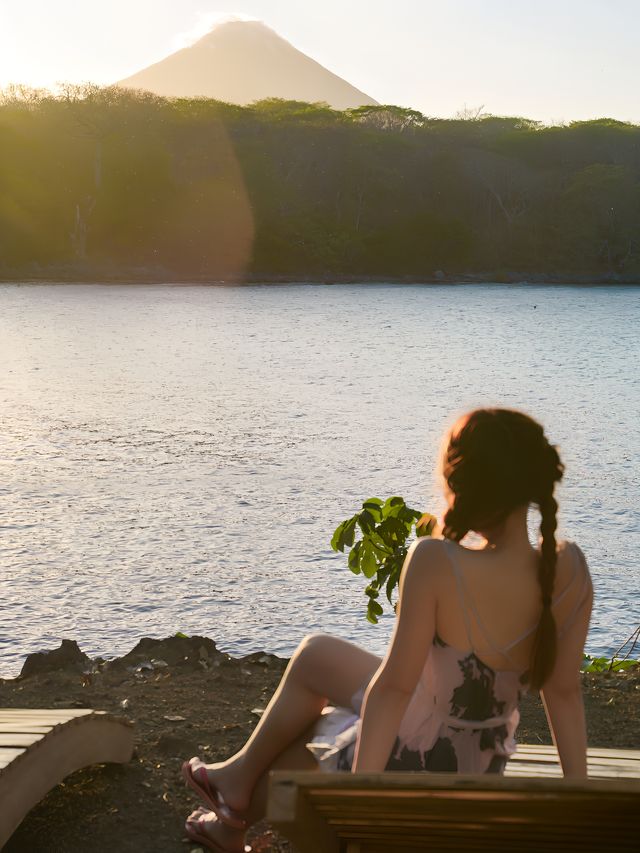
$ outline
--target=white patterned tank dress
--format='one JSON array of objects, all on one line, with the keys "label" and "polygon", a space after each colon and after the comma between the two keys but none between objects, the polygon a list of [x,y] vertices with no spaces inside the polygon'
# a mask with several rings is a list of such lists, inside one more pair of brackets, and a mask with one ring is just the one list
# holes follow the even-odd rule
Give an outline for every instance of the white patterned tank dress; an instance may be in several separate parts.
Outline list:
[{"label": "white patterned tank dress", "polygon": [[[516,750],[515,734],[519,719],[519,701],[526,688],[526,673],[514,665],[514,669],[496,670],[483,663],[473,649],[471,622],[472,618],[491,649],[509,661],[511,649],[536,630],[536,624],[504,647],[495,646],[468,592],[455,555],[456,544],[444,540],[457,588],[471,651],[461,651],[445,643],[436,635],[429,655],[401,723],[386,769],[400,771],[458,772],[475,774],[502,773],[508,759]],[[361,706],[367,684],[353,696],[351,709],[326,707],[308,746],[323,770],[350,770],[359,729]],[[589,590],[588,572],[578,549],[573,545],[573,575],[564,590],[553,599],[555,606],[581,578],[582,586],[576,605],[564,624],[562,634],[575,617]]]}]

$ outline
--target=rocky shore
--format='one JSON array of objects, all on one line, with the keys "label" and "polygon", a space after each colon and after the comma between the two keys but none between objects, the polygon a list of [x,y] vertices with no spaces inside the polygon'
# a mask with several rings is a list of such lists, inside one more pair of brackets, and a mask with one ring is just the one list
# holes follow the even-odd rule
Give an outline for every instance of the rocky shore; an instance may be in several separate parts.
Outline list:
[{"label": "rocky shore", "polygon": [[[161,640],[144,639],[126,656],[110,661],[88,659],[74,642],[65,640],[57,651],[29,655],[18,678],[0,681],[0,707],[89,707],[127,716],[135,723],[137,748],[129,765],[100,766],[75,773],[51,793],[33,810],[4,849],[6,853],[71,853],[91,849],[92,853],[185,853],[188,849],[182,830],[184,818],[197,803],[178,775],[182,759],[198,753],[207,761],[222,760],[237,750],[249,735],[279,681],[287,661],[269,654],[258,653],[237,659],[220,652],[209,638],[177,636]],[[640,749],[640,667],[621,673],[588,673],[582,675],[590,746]],[[551,742],[539,697],[527,695],[523,703],[519,739],[524,742]],[[251,842],[257,853],[284,853],[293,849],[264,824],[255,828]]]},{"label": "rocky shore", "polygon": [[614,285],[639,286],[640,277],[639,273],[623,273],[603,270],[591,272],[553,271],[547,272],[508,269],[455,272],[436,270],[419,275],[366,275],[333,273],[319,274],[280,274],[252,272],[232,275],[209,273],[185,273],[164,268],[99,266],[82,264],[40,267],[36,264],[17,269],[0,268],[0,283],[39,284],[80,284],[113,285],[117,284],[190,286],[195,285],[225,286],[234,285],[289,285],[309,284],[340,285],[350,284],[370,285],[409,284],[428,285],[491,284],[603,286]]}]

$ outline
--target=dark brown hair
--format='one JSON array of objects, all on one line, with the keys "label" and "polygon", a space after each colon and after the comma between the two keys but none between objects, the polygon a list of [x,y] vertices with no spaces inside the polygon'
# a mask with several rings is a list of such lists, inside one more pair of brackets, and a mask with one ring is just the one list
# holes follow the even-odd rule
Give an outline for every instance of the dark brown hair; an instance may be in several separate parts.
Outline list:
[{"label": "dark brown hair", "polygon": [[533,504],[538,506],[541,514],[541,554],[538,571],[542,606],[541,618],[536,632],[527,682],[534,689],[539,689],[551,673],[555,662],[557,635],[555,622],[551,607],[556,569],[556,542],[555,538],[557,506],[554,496],[554,484],[562,479],[564,468],[556,448],[549,443],[540,424],[522,412],[504,409],[478,409],[464,416],[453,426],[442,460],[442,474],[452,495],[451,505],[444,518],[444,537],[458,542],[471,530],[482,532],[497,526],[517,507]]}]

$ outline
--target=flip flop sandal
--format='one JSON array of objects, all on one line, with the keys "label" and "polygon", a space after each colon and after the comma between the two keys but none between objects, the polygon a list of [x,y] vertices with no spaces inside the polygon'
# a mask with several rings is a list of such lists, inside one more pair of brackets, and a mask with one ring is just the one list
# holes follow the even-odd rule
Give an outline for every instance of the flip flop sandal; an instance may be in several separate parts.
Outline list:
[{"label": "flip flop sandal", "polygon": [[[190,841],[201,845],[214,853],[236,853],[236,851],[232,851],[220,845],[207,835],[204,829],[206,810],[200,807],[197,811],[202,813],[195,822],[187,820],[185,823],[184,830]],[[252,848],[248,845],[244,845],[244,853],[252,853]]]},{"label": "flip flop sandal", "polygon": [[[240,829],[246,829],[247,825],[245,820],[227,805],[219,791],[210,784],[204,763],[199,758],[195,757],[182,763],[182,774],[186,785],[192,788],[195,792],[208,807],[224,823],[233,828]],[[199,762],[195,767],[194,762]]]}]

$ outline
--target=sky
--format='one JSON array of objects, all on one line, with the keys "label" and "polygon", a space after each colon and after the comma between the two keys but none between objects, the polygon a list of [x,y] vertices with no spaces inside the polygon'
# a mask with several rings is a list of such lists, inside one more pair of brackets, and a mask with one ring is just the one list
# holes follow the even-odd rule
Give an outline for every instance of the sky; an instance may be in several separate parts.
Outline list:
[{"label": "sky", "polygon": [[298,48],[378,101],[415,108],[431,116],[451,117],[466,109],[501,115],[517,115],[552,123],[605,116],[640,123],[640,0],[361,0],[180,0],[0,0],[0,89],[13,82],[50,88],[64,81],[109,84],[127,76],[185,46],[229,16],[262,20]]}]

